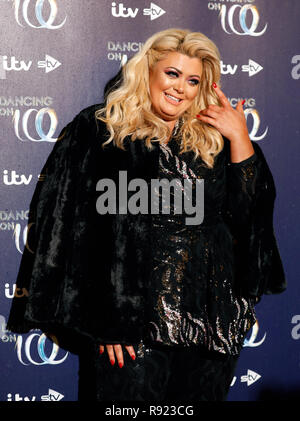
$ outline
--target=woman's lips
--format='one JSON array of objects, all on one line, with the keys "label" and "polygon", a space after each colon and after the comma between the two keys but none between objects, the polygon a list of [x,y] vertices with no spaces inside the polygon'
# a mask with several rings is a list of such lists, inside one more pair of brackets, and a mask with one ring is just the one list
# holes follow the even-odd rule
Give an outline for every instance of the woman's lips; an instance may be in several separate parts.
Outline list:
[{"label": "woman's lips", "polygon": [[179,105],[183,100],[167,93],[164,93],[166,101],[174,105]]}]

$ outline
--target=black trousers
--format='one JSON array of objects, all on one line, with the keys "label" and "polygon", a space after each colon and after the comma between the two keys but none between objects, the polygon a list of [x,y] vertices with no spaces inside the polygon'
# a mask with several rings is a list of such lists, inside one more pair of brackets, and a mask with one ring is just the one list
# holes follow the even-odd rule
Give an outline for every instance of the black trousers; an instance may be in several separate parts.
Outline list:
[{"label": "black trousers", "polygon": [[161,346],[149,347],[142,343],[134,346],[137,358],[133,361],[125,348],[123,348],[124,360],[124,365],[121,369],[116,361],[114,366],[111,365],[106,351],[100,356],[99,351],[99,345],[94,345],[79,355],[79,382],[78,401],[155,401],[159,402],[168,401],[178,402],[183,401],[222,401],[226,399],[233,376],[238,357],[208,351],[197,346],[193,347],[176,348],[167,346]]}]

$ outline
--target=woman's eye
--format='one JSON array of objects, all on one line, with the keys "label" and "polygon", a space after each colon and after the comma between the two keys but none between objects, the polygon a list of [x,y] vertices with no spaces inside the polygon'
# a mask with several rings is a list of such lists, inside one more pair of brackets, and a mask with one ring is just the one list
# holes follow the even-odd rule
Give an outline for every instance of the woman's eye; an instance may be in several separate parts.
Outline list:
[{"label": "woman's eye", "polygon": [[[168,71],[165,72],[165,73],[172,78],[176,78],[180,76],[179,75],[176,71],[170,70]],[[188,80],[188,83],[194,86],[198,85],[199,84],[199,80],[197,79],[192,79]]]},{"label": "woman's eye", "polygon": [[176,77],[178,76],[177,72],[173,71],[168,71],[165,73],[169,76]]}]

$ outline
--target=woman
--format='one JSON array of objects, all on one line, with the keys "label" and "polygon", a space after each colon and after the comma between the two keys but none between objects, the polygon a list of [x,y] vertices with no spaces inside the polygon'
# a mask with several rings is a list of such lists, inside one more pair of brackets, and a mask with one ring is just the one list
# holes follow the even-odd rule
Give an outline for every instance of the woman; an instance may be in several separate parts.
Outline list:
[{"label": "woman", "polygon": [[[18,287],[25,287],[29,292],[27,297],[14,299],[8,325],[12,331],[25,332],[34,327],[57,336],[61,345],[80,355],[79,398],[83,400],[225,400],[246,333],[255,321],[254,305],[264,293],[276,293],[285,290],[284,274],[273,231],[272,221],[275,190],[272,176],[259,145],[250,141],[241,102],[233,110],[220,87],[220,58],[216,45],[202,34],[178,29],[169,29],[156,34],[146,41],[142,50],[124,66],[121,79],[108,92],[105,103],[86,108],[64,129],[42,172],[46,174],[46,181],[36,188],[30,210],[28,241],[25,248],[17,281]],[[204,180],[204,217],[201,224],[186,224],[186,211],[178,213],[175,207],[175,189],[170,204],[166,203],[161,190],[155,190],[155,200],[151,194],[151,180],[177,180],[185,197],[188,191],[180,182],[189,179],[194,193],[199,180]],[[147,202],[159,201],[162,205],[158,212],[141,211],[131,188],[137,180],[145,180]],[[104,185],[113,187],[105,192]],[[127,183],[124,191],[124,176]],[[198,202],[195,209],[203,204]]]}]

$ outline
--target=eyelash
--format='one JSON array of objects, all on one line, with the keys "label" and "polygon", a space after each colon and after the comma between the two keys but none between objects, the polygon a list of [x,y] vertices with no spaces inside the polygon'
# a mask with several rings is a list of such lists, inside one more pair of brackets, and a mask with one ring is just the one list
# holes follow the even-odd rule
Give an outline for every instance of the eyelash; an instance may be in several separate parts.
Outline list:
[{"label": "eyelash", "polygon": [[[177,77],[178,77],[178,73],[174,71],[166,71],[166,73],[168,76],[175,75]],[[189,82],[192,82],[192,85],[195,86],[199,84],[199,81],[196,79],[190,79]]]}]

